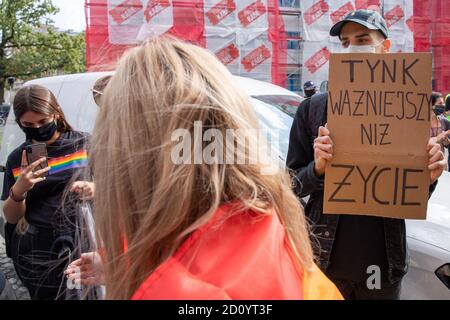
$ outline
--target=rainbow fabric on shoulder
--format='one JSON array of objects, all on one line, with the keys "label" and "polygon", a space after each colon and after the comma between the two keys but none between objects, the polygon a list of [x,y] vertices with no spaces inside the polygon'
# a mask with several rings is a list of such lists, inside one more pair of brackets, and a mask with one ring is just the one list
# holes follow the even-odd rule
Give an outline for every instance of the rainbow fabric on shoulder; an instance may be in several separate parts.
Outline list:
[{"label": "rainbow fabric on shoulder", "polygon": [[[51,158],[48,159],[48,163],[51,168],[48,175],[50,175],[62,172],[67,170],[79,168],[86,167],[88,163],[87,150],[79,150],[71,154],[59,157]],[[13,175],[16,180],[19,176],[21,171],[20,167],[13,169]]]}]

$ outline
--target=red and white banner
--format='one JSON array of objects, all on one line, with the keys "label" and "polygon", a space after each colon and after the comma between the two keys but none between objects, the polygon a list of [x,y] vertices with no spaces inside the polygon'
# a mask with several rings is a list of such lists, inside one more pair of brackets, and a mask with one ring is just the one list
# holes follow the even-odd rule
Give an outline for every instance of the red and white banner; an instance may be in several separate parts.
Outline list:
[{"label": "red and white banner", "polygon": [[[100,47],[98,43],[99,35],[107,30],[107,36],[103,38],[102,50],[91,50],[88,54],[88,64],[92,70],[113,63],[127,47],[135,45],[151,37],[169,34],[205,47],[215,54],[234,74],[250,77],[283,85],[285,77],[282,70],[286,59],[286,38],[283,25],[279,15],[277,0],[140,0],[86,0],[87,16],[95,18],[95,25],[88,17],[87,42],[87,49],[94,47]],[[102,20],[106,21],[100,26],[98,22]],[[110,51],[116,52],[111,56]]]},{"label": "red and white banner", "polygon": [[[277,0],[86,0],[86,17],[87,21],[86,42],[88,70],[100,70],[111,69],[116,61],[128,47],[132,46],[149,37],[167,33],[208,48],[235,74],[242,75],[273,82],[284,86],[287,44],[286,37],[279,13]],[[338,38],[329,36],[329,31],[333,23],[337,22],[349,11],[355,9],[374,9],[382,12],[390,29],[392,44],[391,52],[434,51],[434,90],[443,91],[450,91],[450,21],[445,14],[450,10],[450,0],[299,0],[302,13],[301,35],[304,40],[297,63],[301,63],[302,67],[301,81],[313,80],[319,84],[328,78],[327,52],[339,52],[341,49]]]}]

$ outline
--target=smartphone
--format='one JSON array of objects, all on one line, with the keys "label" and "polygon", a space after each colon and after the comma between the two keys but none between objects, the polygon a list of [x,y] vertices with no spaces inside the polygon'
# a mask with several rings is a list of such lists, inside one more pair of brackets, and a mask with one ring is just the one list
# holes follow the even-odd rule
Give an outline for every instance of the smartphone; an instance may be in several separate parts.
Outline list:
[{"label": "smartphone", "polygon": [[[48,167],[47,152],[47,147],[45,143],[35,143],[37,144],[33,144],[26,146],[26,152],[28,163],[29,165],[38,160],[42,158],[43,158],[47,159],[33,170],[33,171],[37,171],[45,168]],[[42,176],[47,176],[49,172],[45,172]]]}]

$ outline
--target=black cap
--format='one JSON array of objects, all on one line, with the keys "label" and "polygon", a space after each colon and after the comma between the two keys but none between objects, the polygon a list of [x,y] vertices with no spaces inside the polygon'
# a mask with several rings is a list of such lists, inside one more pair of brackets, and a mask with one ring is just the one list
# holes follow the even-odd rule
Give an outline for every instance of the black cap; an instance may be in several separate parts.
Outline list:
[{"label": "black cap", "polygon": [[344,25],[348,22],[352,22],[357,23],[369,29],[374,30],[379,30],[383,34],[385,38],[389,38],[389,34],[388,29],[386,23],[384,19],[377,11],[369,10],[356,10],[348,13],[342,20],[338,22],[331,28],[330,33],[331,36],[340,36],[341,30]]},{"label": "black cap", "polygon": [[312,90],[316,88],[315,84],[311,81],[306,81],[308,82],[305,82],[303,87],[305,91],[306,90]]}]

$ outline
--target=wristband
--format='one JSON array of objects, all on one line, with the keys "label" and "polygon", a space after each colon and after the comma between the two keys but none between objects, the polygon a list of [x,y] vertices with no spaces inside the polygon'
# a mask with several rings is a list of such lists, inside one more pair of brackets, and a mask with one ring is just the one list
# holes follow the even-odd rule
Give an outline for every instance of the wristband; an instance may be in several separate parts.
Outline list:
[{"label": "wristband", "polygon": [[11,186],[9,193],[9,197],[15,202],[19,203],[25,200],[26,198],[27,193],[25,193],[23,198],[22,199],[18,198],[14,195],[12,188],[13,189]]}]

